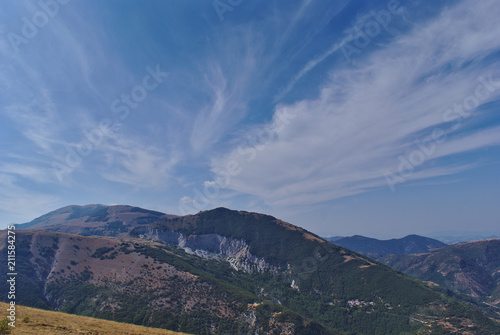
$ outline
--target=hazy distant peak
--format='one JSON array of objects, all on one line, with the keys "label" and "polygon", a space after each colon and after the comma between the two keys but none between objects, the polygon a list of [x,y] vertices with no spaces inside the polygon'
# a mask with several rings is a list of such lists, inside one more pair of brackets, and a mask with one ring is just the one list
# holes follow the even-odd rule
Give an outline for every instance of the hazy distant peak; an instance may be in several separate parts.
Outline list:
[{"label": "hazy distant peak", "polygon": [[401,238],[397,238],[386,240],[380,240],[373,238],[357,235],[342,238],[331,242],[335,244],[360,253],[370,257],[376,259],[392,254],[409,254],[426,252],[433,249],[446,246],[446,244],[438,240],[418,235],[412,234]]}]

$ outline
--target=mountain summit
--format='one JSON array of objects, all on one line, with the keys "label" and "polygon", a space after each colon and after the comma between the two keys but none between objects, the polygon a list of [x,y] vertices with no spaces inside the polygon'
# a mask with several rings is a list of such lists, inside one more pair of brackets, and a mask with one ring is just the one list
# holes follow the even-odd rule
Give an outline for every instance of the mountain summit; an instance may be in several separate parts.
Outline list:
[{"label": "mountain summit", "polygon": [[132,229],[139,225],[143,225],[165,219],[177,217],[176,216],[132,206],[124,205],[115,205],[109,206],[98,204],[92,204],[83,206],[73,205],[67,206],[48,213],[27,223],[17,225],[17,229],[39,229],[62,232],[87,236],[118,236],[125,235]]}]

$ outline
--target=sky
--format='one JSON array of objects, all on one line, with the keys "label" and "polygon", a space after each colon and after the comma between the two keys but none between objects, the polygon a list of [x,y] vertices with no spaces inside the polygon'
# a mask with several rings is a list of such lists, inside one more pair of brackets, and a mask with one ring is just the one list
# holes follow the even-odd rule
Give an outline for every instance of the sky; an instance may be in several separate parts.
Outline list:
[{"label": "sky", "polygon": [[63,206],[93,204],[125,204],[182,215],[218,207],[267,213],[323,236],[358,234],[382,238],[399,237],[412,233],[427,235],[442,231],[500,232],[500,10],[497,0],[425,1],[208,0],[134,0],[4,1],[0,10],[0,228],[27,221]]}]

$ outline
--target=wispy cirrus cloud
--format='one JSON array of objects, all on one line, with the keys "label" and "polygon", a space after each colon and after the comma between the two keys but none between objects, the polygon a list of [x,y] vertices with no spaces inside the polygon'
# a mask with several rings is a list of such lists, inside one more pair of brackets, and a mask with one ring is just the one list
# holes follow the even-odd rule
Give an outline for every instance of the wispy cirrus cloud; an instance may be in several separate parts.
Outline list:
[{"label": "wispy cirrus cloud", "polygon": [[[274,95],[282,84],[282,79],[290,76],[289,68],[308,53],[308,47],[330,22],[345,8],[349,1],[345,0],[330,4],[323,4],[305,0],[293,3],[291,7],[271,10],[260,20],[242,25],[236,24],[222,31],[216,28],[215,33],[208,41],[207,59],[196,68],[203,79],[200,83],[191,83],[191,88],[202,93],[206,98],[207,102],[199,107],[194,116],[190,139],[191,149],[198,155],[203,152],[212,154],[215,145],[220,143],[220,139],[237,136],[246,118],[256,116],[250,114],[263,114],[264,111],[255,112],[248,109],[248,105],[266,97],[269,91]],[[285,96],[299,78],[315,66],[309,62],[298,78],[294,79],[281,97]],[[318,13],[323,14],[311,23],[309,19]],[[302,25],[308,22],[308,29],[304,30]],[[191,75],[187,80],[192,80]]]},{"label": "wispy cirrus cloud", "polygon": [[[466,115],[454,110],[454,104],[472,103],[480,76],[489,81],[498,81],[498,10],[492,1],[422,2],[407,2],[408,9],[388,24],[400,32],[371,33],[367,48],[352,43],[350,35],[367,31],[366,20],[376,20],[371,13],[387,9],[390,2],[348,1],[322,2],[299,0],[287,2],[247,2],[226,15],[221,23],[210,2],[193,7],[181,0],[147,2],[149,4],[70,1],[14,54],[7,38],[0,38],[0,148],[0,175],[8,179],[0,195],[12,207],[16,196],[33,201],[37,196],[52,209],[59,197],[66,203],[116,202],[157,206],[175,213],[178,199],[183,206],[200,202],[205,209],[219,205],[266,211],[278,205],[297,215],[304,207],[289,205],[304,204],[325,209],[324,201],[361,193],[386,187],[385,173],[396,173],[402,157],[409,160],[437,127],[443,136],[420,165],[404,177],[407,187],[437,176],[447,176],[480,167],[492,159],[498,142],[498,119],[492,116],[497,91],[491,93]],[[2,5],[0,33],[21,32],[24,17],[30,18],[41,9],[39,2],[20,1]],[[136,106],[130,98],[141,84],[148,68],[157,66],[170,75],[156,89],[147,92],[147,97]],[[348,65],[341,47],[350,43],[362,52]],[[70,168],[61,182],[53,170],[54,162]],[[219,189],[217,175],[231,173],[227,189]],[[454,180],[467,176],[477,181],[483,176],[461,173]],[[0,213],[5,219],[9,214],[8,205]],[[444,182],[446,178],[435,178],[424,182]],[[118,98],[121,113],[112,106]],[[110,123],[110,129],[102,130],[101,123]],[[278,116],[286,110],[284,121]],[[129,108],[126,118],[122,108]]]},{"label": "wispy cirrus cloud", "polygon": [[[89,142],[86,133],[99,129],[99,123],[104,120],[119,128],[123,120],[118,120],[111,107],[111,102],[122,95],[130,94],[130,90],[141,81],[145,69],[137,75],[134,70],[127,69],[118,58],[109,66],[108,57],[116,56],[115,50],[109,47],[109,38],[99,25],[83,18],[76,5],[70,4],[60,8],[58,14],[25,45],[21,45],[16,54],[4,40],[0,52],[5,62],[1,74],[5,79],[3,92],[10,92],[5,99],[5,124],[10,126],[24,149],[18,153],[23,156],[16,161],[17,173],[11,169],[13,163],[5,165],[5,172],[16,174],[17,178],[41,181],[41,175],[48,188],[75,185],[66,181],[70,174],[83,175],[94,174],[94,179],[100,178],[133,186],[159,185],[158,179],[162,179],[162,185],[168,178],[167,158],[163,161],[163,156],[169,156],[158,148],[157,144],[147,144],[141,139],[134,142],[130,139],[137,135],[130,126],[126,134],[110,131],[102,133],[98,144]],[[18,6],[19,20],[41,9],[31,3],[27,2]],[[39,49],[43,42],[58,46],[57,52],[54,48]],[[27,157],[38,157],[36,161],[28,162]],[[58,164],[60,170],[53,168],[54,164]],[[79,10],[91,10],[82,6]],[[149,180],[158,175],[155,182]],[[68,166],[68,158],[73,163]],[[17,26],[13,24],[10,29]]]},{"label": "wispy cirrus cloud", "polygon": [[22,223],[28,217],[36,217],[46,212],[47,208],[55,208],[62,204],[59,197],[43,192],[28,190],[24,188],[16,175],[26,175],[32,178],[36,176],[40,177],[38,171],[27,169],[23,166],[17,168],[23,169],[14,172],[15,175],[11,174],[13,166],[5,165],[0,168],[0,186],[2,190],[0,194],[0,211],[4,213],[9,213],[3,215],[3,219],[4,223]]},{"label": "wispy cirrus cloud", "polygon": [[203,77],[207,88],[208,103],[202,106],[195,116],[190,137],[191,148],[196,156],[211,149],[222,137],[226,136],[230,128],[232,127],[246,115],[246,105],[250,99],[244,97],[249,91],[248,85],[252,64],[251,58],[240,64],[241,68],[236,77],[234,75],[229,78],[220,65],[216,63],[210,64],[207,71]]},{"label": "wispy cirrus cloud", "polygon": [[101,172],[103,177],[108,180],[129,185],[139,189],[163,189],[168,185],[173,169],[179,160],[175,153],[145,142],[138,138],[132,137],[128,135],[120,133],[113,136],[107,140],[99,147],[99,151],[103,154],[105,163],[98,168]]},{"label": "wispy cirrus cloud", "polygon": [[[237,162],[242,168],[241,172],[231,178],[228,188],[260,197],[272,206],[288,206],[318,203],[387,186],[384,175],[398,166],[398,157],[414,150],[416,141],[425,139],[430,129],[438,128],[447,134],[446,141],[438,144],[435,152],[408,180],[415,180],[458,173],[475,165],[465,160],[453,164],[442,159],[452,155],[458,155],[490,146],[499,145],[500,136],[497,128],[467,129],[467,125],[480,113],[491,113],[491,110],[479,110],[482,105],[500,98],[500,73],[497,62],[486,59],[500,49],[498,17],[500,10],[493,0],[476,3],[465,1],[458,5],[445,10],[433,20],[421,25],[415,25],[412,30],[388,44],[385,48],[372,52],[359,66],[335,70],[321,91],[319,98],[301,101],[288,107],[296,117],[278,132],[275,138],[264,145],[253,158],[236,149],[213,162],[213,172],[218,175],[228,162]],[[470,118],[464,118],[460,128],[451,130],[445,114],[447,109],[463,102],[481,85],[480,76],[488,77],[495,88],[472,109]],[[454,29],[448,29],[452,22]]]}]

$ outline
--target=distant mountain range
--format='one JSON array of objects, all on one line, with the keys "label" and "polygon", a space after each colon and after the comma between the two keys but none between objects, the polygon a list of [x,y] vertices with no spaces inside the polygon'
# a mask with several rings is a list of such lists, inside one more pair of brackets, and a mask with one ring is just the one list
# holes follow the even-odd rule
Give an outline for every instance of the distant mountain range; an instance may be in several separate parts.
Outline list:
[{"label": "distant mountain range", "polygon": [[335,236],[331,237],[322,237],[326,240],[330,242],[332,242],[336,241],[345,237],[346,236]]},{"label": "distant mountain range", "polygon": [[473,304],[477,308],[489,316],[500,320],[500,240],[492,239],[488,240],[455,244],[449,246],[438,240],[416,235],[409,235],[400,239],[380,240],[356,235],[351,237],[333,238],[333,243],[377,260],[397,270],[405,273],[452,296]]},{"label": "distant mountain range", "polygon": [[[444,334],[453,332],[495,334],[500,332],[500,326],[473,309],[428,287],[401,273],[359,254],[328,242],[312,233],[268,215],[219,208],[185,216],[175,216],[130,206],[69,206],[47,214],[29,223],[16,226],[17,303],[42,308],[195,334],[420,334],[430,331]],[[7,235],[4,230],[0,235],[0,264],[7,264]],[[0,292],[8,291],[7,281],[0,281]],[[0,276],[6,277],[6,268],[0,266]]]},{"label": "distant mountain range", "polygon": [[422,281],[427,281],[429,285],[439,286],[442,290],[450,290],[454,294],[463,299],[472,302],[484,312],[488,311],[488,315],[500,319],[500,240],[496,239],[450,245],[427,253],[415,255],[390,255],[378,260],[381,262]]},{"label": "distant mountain range", "polygon": [[355,235],[355,236],[336,239],[330,241],[335,244],[356,252],[360,253],[373,259],[378,259],[385,256],[393,254],[412,254],[426,252],[430,250],[446,246],[446,244],[440,241],[430,238],[417,235],[409,235],[400,239],[378,240],[378,239]]},{"label": "distant mountain range", "polygon": [[476,232],[458,231],[446,231],[444,232],[439,232],[431,234],[430,237],[441,241],[449,245],[459,243],[479,241],[489,239],[500,239],[500,232],[484,232],[480,233]]}]

